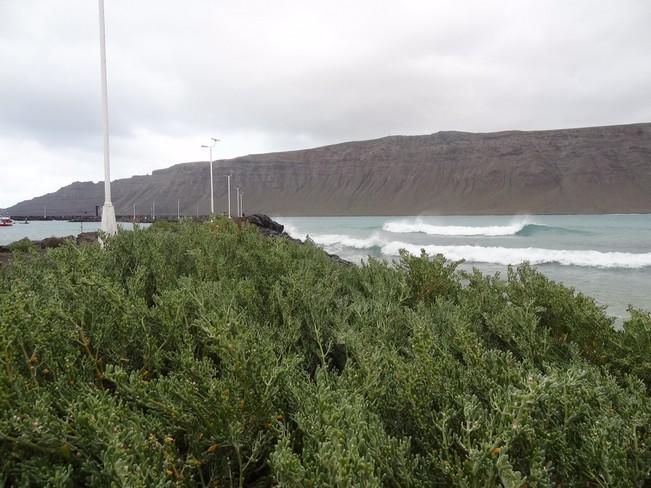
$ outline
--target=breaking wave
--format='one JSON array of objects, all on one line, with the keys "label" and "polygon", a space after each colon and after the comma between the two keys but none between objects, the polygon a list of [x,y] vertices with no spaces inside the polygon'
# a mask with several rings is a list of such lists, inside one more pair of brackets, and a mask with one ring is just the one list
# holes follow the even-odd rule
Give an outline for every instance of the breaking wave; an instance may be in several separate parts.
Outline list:
[{"label": "breaking wave", "polygon": [[538,224],[530,223],[526,220],[505,225],[483,226],[466,226],[438,225],[428,224],[418,219],[414,221],[406,221],[408,220],[386,222],[383,226],[383,230],[392,233],[422,233],[430,235],[451,236],[486,236],[493,237],[518,235],[523,236],[530,236],[539,232],[547,232],[552,231],[566,233],[573,233],[578,231]]},{"label": "breaking wave", "polygon": [[380,247],[388,243],[386,240],[381,238],[378,233],[374,233],[367,238],[355,238],[350,236],[337,234],[326,234],[309,236],[316,243],[323,246],[333,246],[338,245],[358,249],[369,249],[375,247]]},{"label": "breaking wave", "polygon": [[381,238],[378,232],[374,232],[368,238],[362,238],[354,237],[343,234],[311,234],[301,231],[294,225],[290,223],[284,223],[284,231],[293,238],[301,240],[311,239],[316,244],[326,247],[346,247],[358,249],[370,249],[376,247],[378,248],[390,242]]},{"label": "breaking wave", "polygon": [[536,248],[520,248],[488,247],[464,245],[456,246],[427,245],[423,246],[401,242],[391,242],[381,247],[382,254],[389,256],[398,256],[399,250],[404,249],[411,254],[418,255],[423,248],[430,255],[442,254],[447,258],[453,260],[465,260],[469,262],[479,262],[506,265],[514,265],[526,262],[533,264],[546,264],[553,263],[570,266],[609,268],[641,268],[651,266],[651,253],[606,252],[591,250],[560,250]]},{"label": "breaking wave", "polygon": [[[627,268],[631,269],[651,267],[651,252],[640,253],[618,252],[613,251],[548,249],[531,247],[514,248],[493,246],[461,245],[414,244],[391,239],[385,234],[375,232],[368,236],[352,236],[344,234],[308,234],[300,231],[291,224],[285,224],[285,231],[293,237],[303,240],[308,237],[315,243],[336,253],[343,248],[362,250],[374,249],[386,256],[398,256],[401,249],[418,256],[423,248],[429,255],[441,254],[452,260],[463,260],[473,263],[489,263],[503,265],[515,265],[526,262],[536,265],[553,263],[566,266],[572,266],[606,268]],[[487,236],[530,235],[537,232],[558,232],[581,233],[583,231],[523,222],[500,226],[469,227],[461,226],[435,226],[418,221],[386,222],[383,229],[387,232],[422,232],[441,235],[458,236]]]}]

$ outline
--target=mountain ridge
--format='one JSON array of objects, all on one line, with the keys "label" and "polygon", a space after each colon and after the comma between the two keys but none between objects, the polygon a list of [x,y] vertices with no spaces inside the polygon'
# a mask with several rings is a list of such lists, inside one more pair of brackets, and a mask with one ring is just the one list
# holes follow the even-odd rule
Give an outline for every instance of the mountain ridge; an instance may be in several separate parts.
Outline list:
[{"label": "mountain ridge", "polygon": [[[534,131],[509,130],[490,133],[443,131],[425,135],[405,136],[392,135],[375,139],[345,142],[305,149],[248,155],[214,162],[216,212],[226,211],[226,173],[232,172],[232,213],[235,208],[235,188],[240,185],[244,192],[245,213],[265,212],[272,215],[403,215],[554,213],[647,213],[651,208],[651,122],[625,125]],[[209,210],[209,162],[183,162],[145,174],[112,181],[113,202],[118,214],[131,215],[135,204],[137,215],[150,215],[154,201],[157,215],[176,215],[178,200],[184,215],[207,214]],[[21,202],[6,210],[13,215],[41,215],[47,206],[49,215],[92,215],[103,202],[103,182],[75,182],[52,193]]]}]

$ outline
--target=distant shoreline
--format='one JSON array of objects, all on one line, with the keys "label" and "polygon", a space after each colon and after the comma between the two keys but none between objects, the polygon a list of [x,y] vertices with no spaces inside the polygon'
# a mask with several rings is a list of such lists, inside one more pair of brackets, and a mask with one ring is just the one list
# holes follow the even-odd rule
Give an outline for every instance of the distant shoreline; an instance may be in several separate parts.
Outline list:
[{"label": "distant shoreline", "polygon": [[[651,215],[651,211],[646,212],[633,211],[629,212],[581,212],[577,213],[567,212],[559,213],[555,212],[545,213],[538,212],[500,213],[429,213],[407,214],[304,214],[269,214],[273,218],[338,218],[353,217],[402,218],[425,217],[493,217],[516,216],[567,216],[571,215],[582,216]],[[80,222],[101,222],[101,218],[97,217],[77,216],[68,215],[62,216],[50,216],[46,218],[35,216],[9,215],[15,221],[57,221]],[[130,216],[117,215],[116,218],[118,222],[129,223],[150,223],[157,220],[177,220],[177,215],[160,215],[153,219],[147,216],[136,216],[135,220]],[[181,215],[181,219],[207,220],[211,215],[187,216]]]}]

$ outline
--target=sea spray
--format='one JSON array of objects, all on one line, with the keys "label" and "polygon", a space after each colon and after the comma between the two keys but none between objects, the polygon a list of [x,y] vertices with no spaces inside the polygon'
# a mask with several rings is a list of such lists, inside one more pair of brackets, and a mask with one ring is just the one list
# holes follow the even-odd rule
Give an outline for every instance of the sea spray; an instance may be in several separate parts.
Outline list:
[{"label": "sea spray", "polygon": [[294,224],[290,223],[283,223],[284,228],[284,232],[285,232],[290,236],[293,238],[303,240],[305,239],[307,235],[305,232],[301,232]]}]

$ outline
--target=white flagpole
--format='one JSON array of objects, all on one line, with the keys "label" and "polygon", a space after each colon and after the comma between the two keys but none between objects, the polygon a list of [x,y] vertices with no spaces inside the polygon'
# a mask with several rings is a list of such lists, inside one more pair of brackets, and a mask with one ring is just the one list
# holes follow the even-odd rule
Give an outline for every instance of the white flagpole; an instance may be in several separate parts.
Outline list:
[{"label": "white flagpole", "polygon": [[117,227],[114,208],[111,201],[110,174],[109,139],[108,105],[107,86],[106,54],[105,41],[105,31],[104,0],[98,0],[99,4],[100,49],[101,73],[102,117],[103,121],[104,151],[104,179],[105,199],[102,214],[101,230],[110,235],[117,233]]}]

